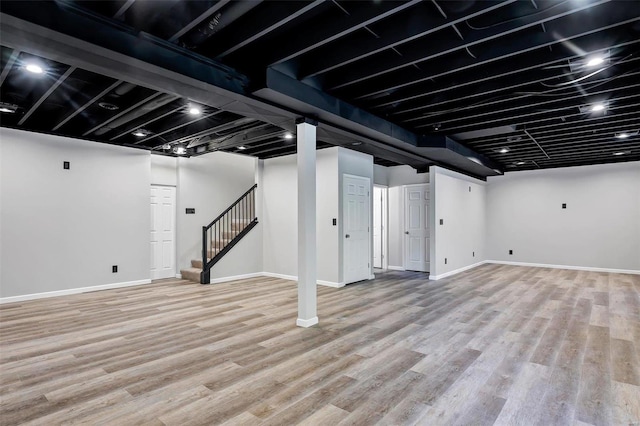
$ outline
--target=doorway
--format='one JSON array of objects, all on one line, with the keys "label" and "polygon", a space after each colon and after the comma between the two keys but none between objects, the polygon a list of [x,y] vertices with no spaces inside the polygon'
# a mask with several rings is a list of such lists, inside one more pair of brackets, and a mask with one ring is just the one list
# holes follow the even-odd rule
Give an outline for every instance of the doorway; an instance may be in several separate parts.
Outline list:
[{"label": "doorway", "polygon": [[370,182],[368,178],[344,174],[343,179],[343,211],[342,215],[343,231],[343,260],[344,284],[365,280],[371,278],[371,250],[370,217],[371,211],[370,188]]},{"label": "doorway", "polygon": [[420,184],[418,185],[408,185],[404,187],[404,269],[414,271],[429,272],[430,268],[430,240],[429,217],[429,184]]},{"label": "doorway", "polygon": [[176,241],[176,188],[169,186],[152,185],[150,195],[150,211],[151,217],[150,242],[150,279],[174,278],[176,273],[176,251],[175,247]]},{"label": "doorway", "polygon": [[388,238],[388,188],[385,186],[374,185],[373,192],[373,268],[388,269],[388,254],[387,256],[388,244],[387,240]]}]

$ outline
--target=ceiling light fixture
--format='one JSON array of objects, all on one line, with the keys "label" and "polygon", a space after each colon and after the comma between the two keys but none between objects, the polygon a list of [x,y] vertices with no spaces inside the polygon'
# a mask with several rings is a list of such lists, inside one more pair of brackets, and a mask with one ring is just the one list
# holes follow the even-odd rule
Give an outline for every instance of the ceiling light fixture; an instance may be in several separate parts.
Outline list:
[{"label": "ceiling light fixture", "polygon": [[25,70],[31,73],[36,74],[42,74],[44,73],[44,69],[40,66],[36,64],[32,63],[30,63],[25,65]]},{"label": "ceiling light fixture", "polygon": [[615,156],[620,156],[628,154],[630,154],[630,151],[619,151],[621,152],[616,152],[612,154]]},{"label": "ceiling light fixture", "polygon": [[197,115],[201,114],[201,109],[193,106],[189,108],[189,114],[193,115]]},{"label": "ceiling light fixture", "polygon": [[1,104],[0,102],[0,112],[5,113],[15,113],[17,110],[18,106],[16,105],[2,102]]},{"label": "ceiling light fixture", "polygon": [[248,149],[244,146],[238,146],[238,150],[245,150]]},{"label": "ceiling light fixture", "polygon": [[615,137],[619,139],[624,139],[629,138],[629,137],[638,135],[639,131],[637,129],[636,131],[632,131],[622,132],[615,133]]},{"label": "ceiling light fixture", "polygon": [[603,62],[604,64],[604,58],[601,56],[595,56],[593,57],[587,61],[586,66],[589,67],[594,67],[602,64]]},{"label": "ceiling light fixture", "polygon": [[168,144],[165,144],[161,147],[165,150],[169,150],[171,149],[171,145],[167,143]]},{"label": "ceiling light fixture", "polygon": [[506,147],[504,147],[498,150],[499,153],[505,154],[511,151],[510,150],[510,149]]},{"label": "ceiling light fixture", "polygon": [[117,110],[120,108],[116,105],[111,103],[105,102],[99,102],[98,105],[102,108],[111,111]]},{"label": "ceiling light fixture", "polygon": [[185,147],[180,145],[173,148],[173,152],[178,155],[185,155],[187,151]]},{"label": "ceiling light fixture", "polygon": [[151,132],[147,131],[149,130],[142,129],[138,129],[133,132],[132,133],[133,136],[139,137],[143,137],[148,136]]},{"label": "ceiling light fixture", "polygon": [[514,164],[518,166],[524,165],[527,163],[524,161],[518,161],[514,163]]},{"label": "ceiling light fixture", "polygon": [[591,72],[592,71],[587,69],[597,68],[604,69],[611,64],[611,54],[608,50],[586,55],[581,55],[581,56],[569,61],[570,70],[574,73],[578,73],[587,71]]},{"label": "ceiling light fixture", "polygon": [[354,141],[356,142],[352,142],[351,145],[353,146],[357,146],[362,145],[362,142],[360,141]]},{"label": "ceiling light fixture", "polygon": [[600,102],[596,102],[589,104],[582,105],[578,106],[580,113],[585,114],[600,113],[604,112],[608,109],[609,105],[609,101],[602,101]]},{"label": "ceiling light fixture", "polygon": [[293,134],[290,132],[286,132],[284,135],[284,139],[285,139],[289,140],[294,138]]}]

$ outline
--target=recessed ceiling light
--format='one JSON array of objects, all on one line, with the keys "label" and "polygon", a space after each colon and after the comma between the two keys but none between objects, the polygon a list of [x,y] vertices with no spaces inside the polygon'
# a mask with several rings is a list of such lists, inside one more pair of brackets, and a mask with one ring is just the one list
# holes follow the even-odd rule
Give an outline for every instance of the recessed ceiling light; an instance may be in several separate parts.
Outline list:
[{"label": "recessed ceiling light", "polygon": [[139,129],[132,132],[133,137],[134,136],[139,137],[144,137],[149,135],[151,133],[147,130],[143,129]]},{"label": "recessed ceiling light", "polygon": [[114,110],[118,110],[120,108],[116,105],[111,103],[105,102],[99,102],[98,104],[101,108],[112,111]]},{"label": "recessed ceiling light", "polygon": [[589,67],[594,67],[599,65],[603,63],[604,62],[604,58],[601,56],[594,56],[587,61],[586,66]]},{"label": "recessed ceiling light", "polygon": [[615,136],[616,138],[623,139],[629,138],[629,137],[638,135],[639,131],[635,130],[637,131],[620,132],[616,133]]},{"label": "recessed ceiling light", "polygon": [[286,132],[284,135],[284,139],[293,139],[294,137],[292,133],[290,132]]},{"label": "recessed ceiling light", "polygon": [[24,68],[28,71],[35,74],[42,74],[44,73],[44,69],[40,66],[36,64],[30,63],[31,64],[26,64]]},{"label": "recessed ceiling light", "polygon": [[514,163],[514,164],[518,166],[524,165],[527,163],[524,161],[518,161]]},{"label": "recessed ceiling light", "polygon": [[591,111],[593,112],[597,112],[602,111],[605,109],[605,105],[601,103],[598,103],[591,106]]},{"label": "recessed ceiling light", "polygon": [[201,109],[197,107],[190,107],[188,112],[192,115],[197,115],[201,114]]},{"label": "recessed ceiling light", "polygon": [[506,147],[504,147],[500,149],[499,148],[498,152],[504,154],[510,152],[510,149]]},{"label": "recessed ceiling light", "polygon": [[15,113],[17,110],[17,105],[6,103],[0,103],[0,112],[5,113]]},{"label": "recessed ceiling light", "polygon": [[628,154],[630,154],[630,151],[619,151],[621,152],[616,152],[612,154],[615,156],[620,156]]},{"label": "recessed ceiling light", "polygon": [[354,141],[356,142],[352,142],[351,145],[353,146],[357,146],[362,145],[362,142],[360,141]]},{"label": "recessed ceiling light", "polygon": [[248,149],[244,146],[238,146],[238,150],[243,150]]},{"label": "recessed ceiling light", "polygon": [[173,152],[178,155],[182,155],[186,154],[186,148],[183,146],[177,146],[173,148]]}]

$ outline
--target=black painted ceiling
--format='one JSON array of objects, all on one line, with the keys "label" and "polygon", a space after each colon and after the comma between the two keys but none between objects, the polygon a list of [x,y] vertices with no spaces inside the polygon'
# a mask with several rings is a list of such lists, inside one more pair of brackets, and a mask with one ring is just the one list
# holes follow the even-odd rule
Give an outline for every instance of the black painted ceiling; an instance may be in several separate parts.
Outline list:
[{"label": "black painted ceiling", "polygon": [[[466,166],[445,156],[450,150],[504,171],[640,160],[640,60],[640,1],[566,0],[446,1],[232,1],[123,0],[59,2],[55,6],[107,22],[114,28],[141,36],[147,34],[172,45],[181,55],[211,59],[244,76],[246,95],[295,111],[300,105],[313,104],[308,95],[269,96],[261,94],[271,87],[268,75],[281,75],[312,90],[323,101],[314,105],[315,111],[334,108],[346,119],[364,114],[374,128],[393,126],[412,136],[406,155],[386,152],[383,140],[367,135],[353,148],[374,154],[379,165],[409,164],[417,168],[435,163],[463,170]],[[205,105],[199,117],[189,115],[190,100],[41,58],[48,71],[41,77],[27,75],[22,68],[30,57],[17,46],[2,47],[2,102],[19,105],[19,114],[2,113],[2,125],[161,150],[165,144],[188,143],[192,154],[218,149],[246,152],[264,158],[293,152],[296,146],[283,139],[285,129],[264,121]],[[31,2],[33,15],[26,13],[24,4],[2,1],[2,11],[29,21],[47,7]],[[349,138],[342,139],[328,131],[319,133],[322,147],[330,144],[349,145]],[[76,36],[99,40],[93,28],[75,29]],[[440,152],[429,140],[445,140],[450,139]],[[138,138],[131,133],[143,127],[151,135]],[[102,101],[119,107],[113,112],[99,106]],[[603,110],[591,110],[601,102]]]}]

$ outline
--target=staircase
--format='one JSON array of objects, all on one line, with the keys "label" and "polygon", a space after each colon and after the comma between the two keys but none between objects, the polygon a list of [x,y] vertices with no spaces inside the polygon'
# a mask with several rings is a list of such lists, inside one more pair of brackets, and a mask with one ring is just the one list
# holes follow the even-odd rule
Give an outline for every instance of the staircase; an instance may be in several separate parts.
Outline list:
[{"label": "staircase", "polygon": [[208,225],[202,227],[202,258],[191,260],[191,268],[181,270],[181,278],[205,284],[210,284],[210,269],[250,231],[258,222],[255,212],[255,196],[257,185],[254,185],[239,198],[221,214]]}]

